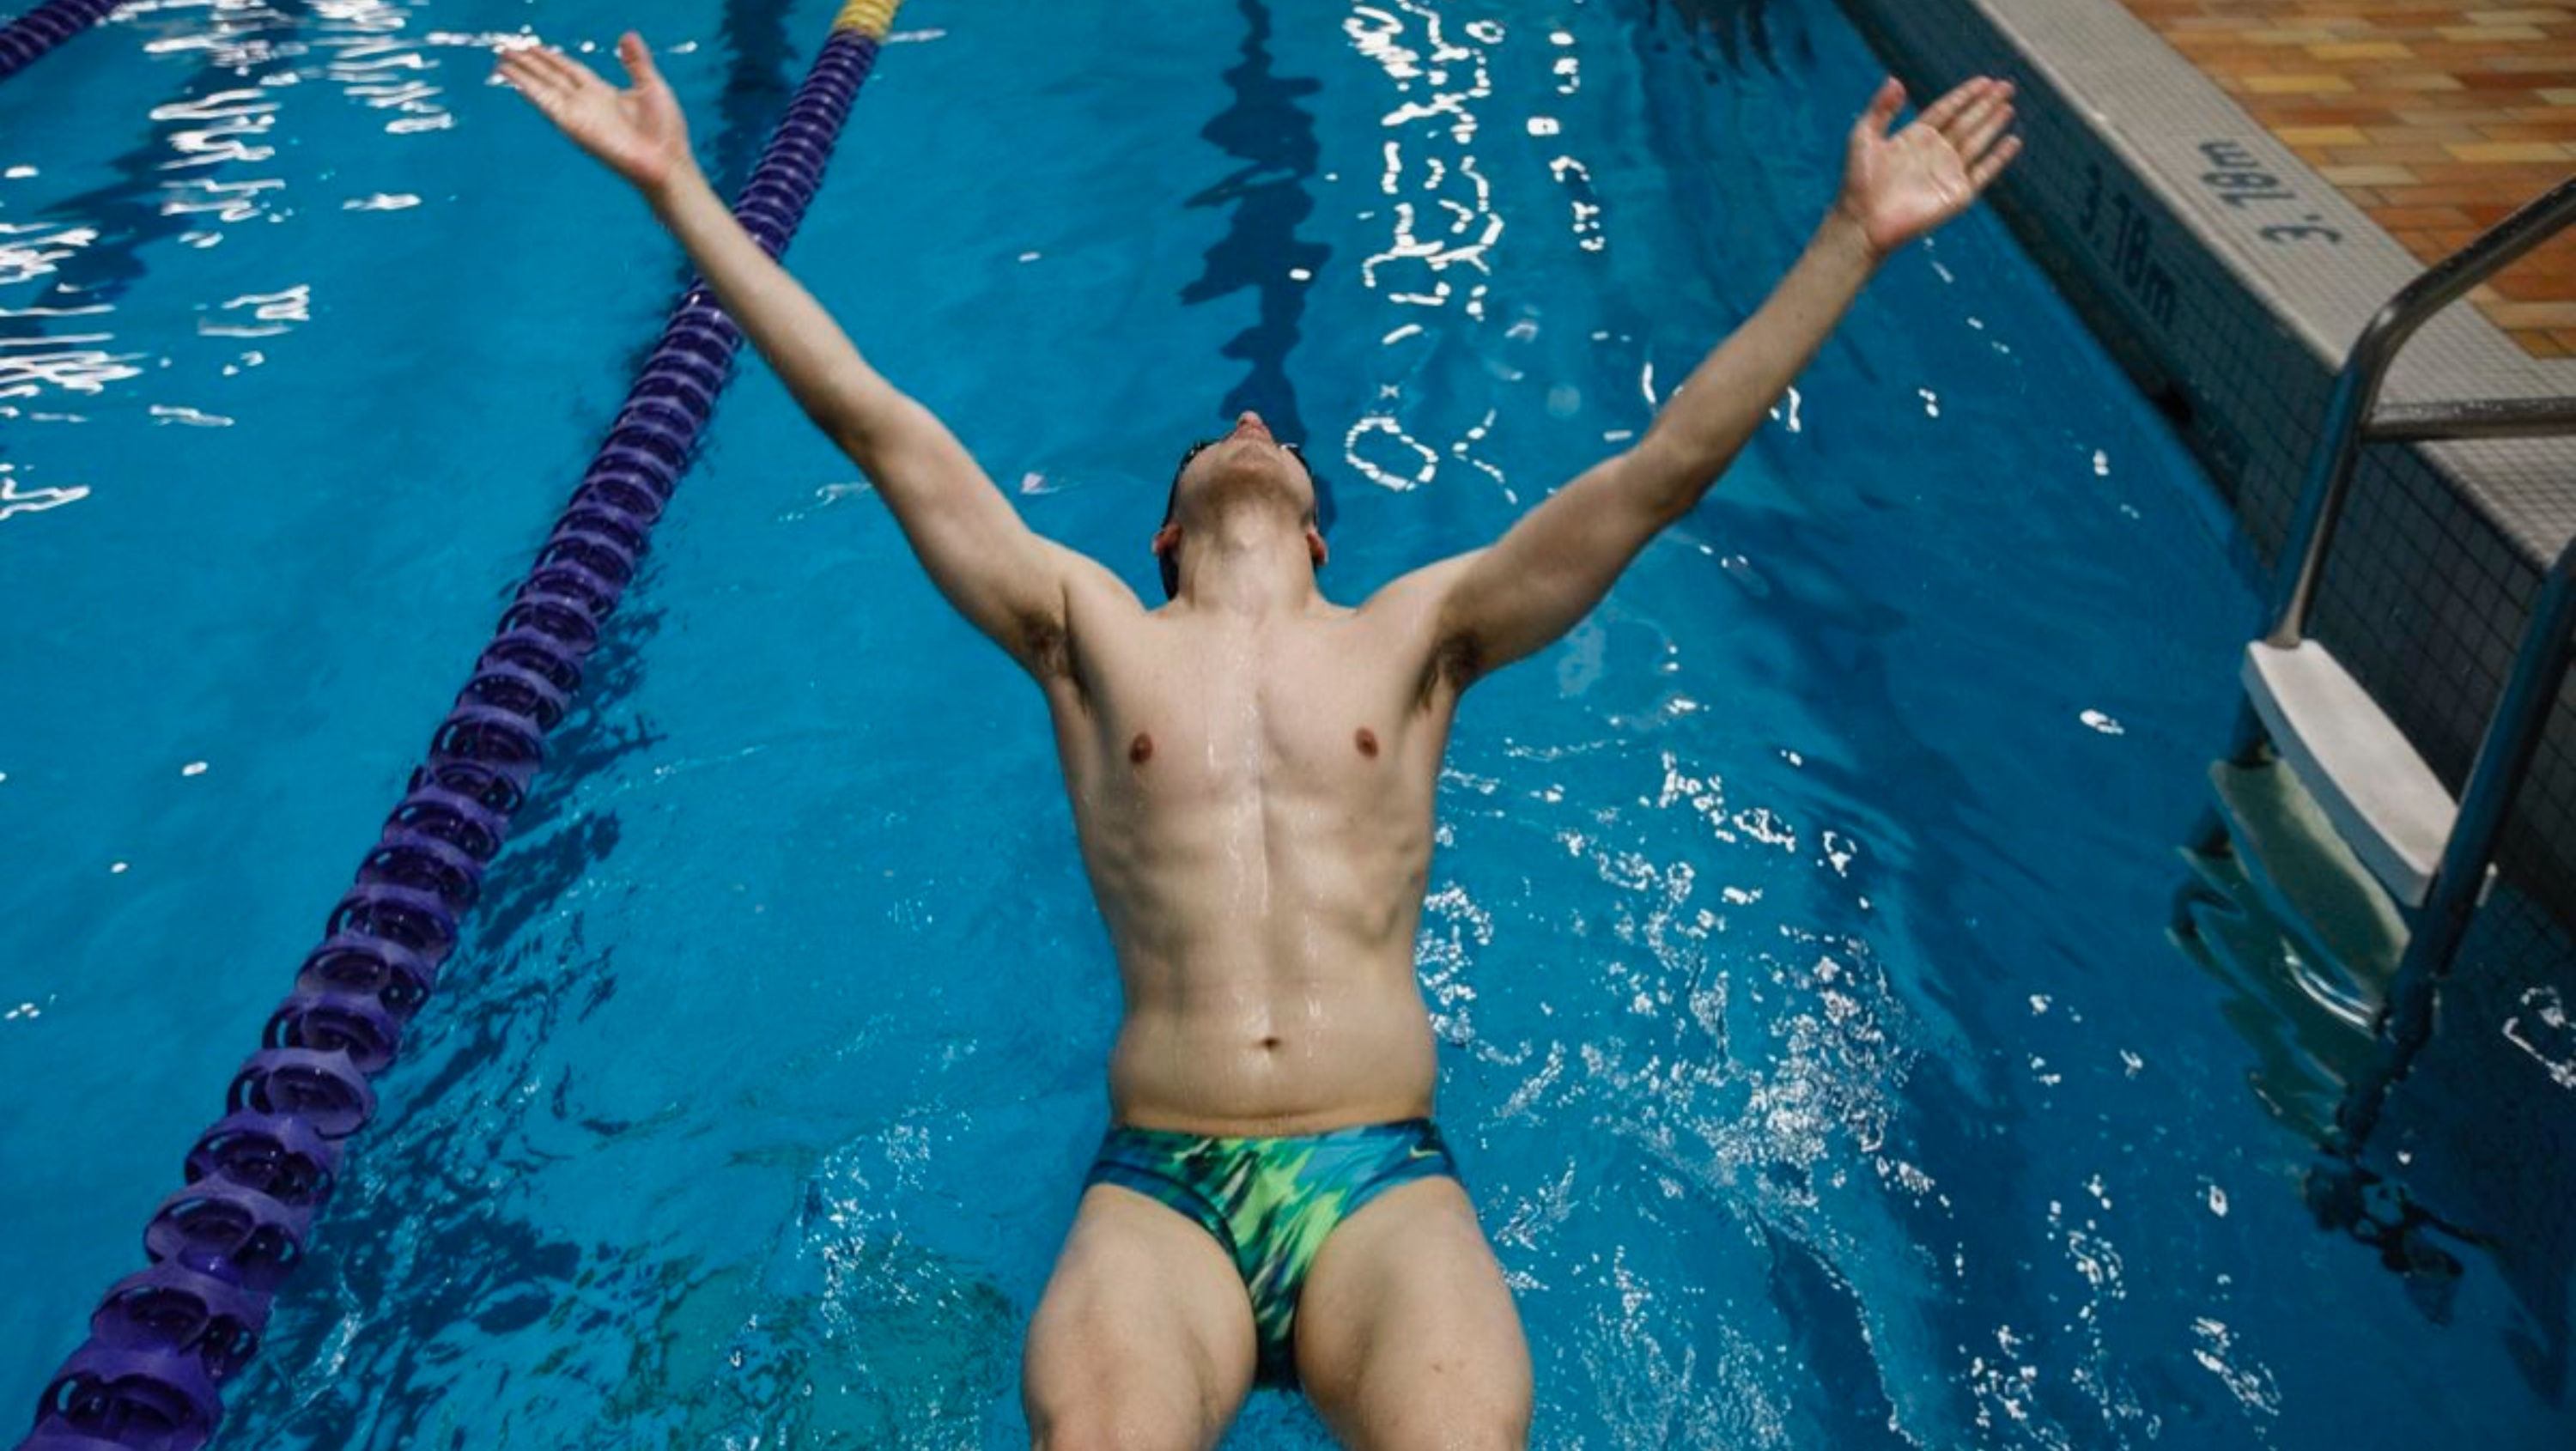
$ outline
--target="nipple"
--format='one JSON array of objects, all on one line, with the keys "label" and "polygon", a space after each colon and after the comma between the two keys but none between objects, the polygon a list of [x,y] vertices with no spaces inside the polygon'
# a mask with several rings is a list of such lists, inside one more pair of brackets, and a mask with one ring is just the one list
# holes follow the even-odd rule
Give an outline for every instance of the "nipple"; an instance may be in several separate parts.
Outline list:
[{"label": "nipple", "polygon": [[1355,734],[1355,744],[1358,750],[1364,757],[1375,758],[1379,753],[1379,743],[1372,731],[1365,727],[1360,727]]},{"label": "nipple", "polygon": [[1153,754],[1154,746],[1149,734],[1140,732],[1135,735],[1128,749],[1128,757],[1131,763],[1140,766],[1147,762]]}]

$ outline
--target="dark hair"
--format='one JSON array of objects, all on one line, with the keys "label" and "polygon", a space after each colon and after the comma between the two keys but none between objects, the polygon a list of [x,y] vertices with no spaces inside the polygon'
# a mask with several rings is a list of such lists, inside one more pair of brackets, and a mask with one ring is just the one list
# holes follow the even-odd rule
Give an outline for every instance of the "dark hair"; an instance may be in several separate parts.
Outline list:
[{"label": "dark hair", "polygon": [[[1170,525],[1176,513],[1178,489],[1183,475],[1197,456],[1224,439],[1212,438],[1195,442],[1184,452],[1175,471],[1167,497],[1166,511],[1157,532]],[[1160,577],[1167,601],[1177,596],[1179,579],[1178,547],[1158,554]],[[1320,492],[1320,483],[1302,449],[1293,445],[1285,445],[1286,449],[1305,471],[1312,489]]]}]

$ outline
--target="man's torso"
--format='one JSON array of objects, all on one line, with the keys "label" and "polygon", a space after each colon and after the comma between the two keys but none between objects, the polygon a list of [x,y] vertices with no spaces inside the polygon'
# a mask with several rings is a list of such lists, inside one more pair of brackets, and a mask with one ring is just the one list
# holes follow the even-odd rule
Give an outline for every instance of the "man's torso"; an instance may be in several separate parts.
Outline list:
[{"label": "man's torso", "polygon": [[1078,585],[1069,604],[1063,669],[1043,676],[1084,859],[1119,960],[1127,1010],[1110,1070],[1113,1111],[1120,1123],[1212,1133],[1287,1134],[1427,1115],[1434,1077],[1433,1046],[1413,970],[1413,945],[1432,846],[1433,796],[1457,689],[1439,663],[1426,590],[1391,589],[1360,611],[1318,602],[1310,612],[1259,617],[1174,608],[1150,615],[1104,579]]}]

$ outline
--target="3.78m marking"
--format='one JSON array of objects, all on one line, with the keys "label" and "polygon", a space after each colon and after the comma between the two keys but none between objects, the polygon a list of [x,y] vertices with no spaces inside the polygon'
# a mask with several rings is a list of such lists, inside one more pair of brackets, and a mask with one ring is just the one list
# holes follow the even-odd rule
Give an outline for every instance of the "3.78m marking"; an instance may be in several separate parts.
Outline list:
[{"label": "3.78m marking", "polygon": [[2124,190],[2109,188],[2110,211],[2102,207],[2106,190],[2099,166],[2087,164],[2087,189],[2077,227],[2109,263],[2130,296],[2160,328],[2173,325],[2177,287],[2159,252],[2154,226],[2142,207],[2134,204]]},{"label": "3.78m marking", "polygon": [[[2241,209],[2262,203],[2283,202],[2299,206],[2302,200],[2275,175],[2262,169],[2256,158],[2239,142],[2223,139],[2204,142],[2197,148],[2214,169],[2200,174],[2201,184],[2228,206]],[[2309,212],[2296,221],[2259,226],[2256,234],[2267,243],[2284,244],[2315,240],[2338,246],[2342,235],[2335,229],[2321,225],[2321,216]]]}]

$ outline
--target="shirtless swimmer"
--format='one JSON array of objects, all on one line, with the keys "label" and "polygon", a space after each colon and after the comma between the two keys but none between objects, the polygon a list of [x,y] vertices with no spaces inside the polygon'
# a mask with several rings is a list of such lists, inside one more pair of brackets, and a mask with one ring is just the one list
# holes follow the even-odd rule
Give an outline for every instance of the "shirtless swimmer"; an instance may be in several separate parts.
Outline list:
[{"label": "shirtless swimmer", "polygon": [[1110,568],[1033,533],[945,425],[869,367],[830,316],[737,225],[693,161],[679,107],[632,33],[618,47],[632,86],[618,90],[563,54],[533,47],[505,53],[500,73],[566,134],[638,190],[810,416],[873,481],[939,591],[1035,678],[1047,701],[1085,865],[1114,944],[1126,1009],[1108,1071],[1113,1123],[1027,1338],[1022,1393],[1039,1447],[1182,1448],[1214,1445],[1256,1382],[1300,1386],[1335,1434],[1357,1448],[1523,1446],[1533,1397],[1530,1360],[1510,1295],[1430,1117],[1437,1066],[1412,954],[1431,853],[1436,775],[1457,703],[1473,682],[1548,645],[1584,617],[1646,543],[1703,497],[1888,255],[1964,211],[2015,155],[2009,84],[1975,79],[1890,134],[1904,92],[1889,80],[1850,132],[1841,195],[1765,305],[1699,365],[1635,446],[1589,468],[1484,547],[1401,575],[1354,609],[1322,597],[1312,475],[1252,412],[1184,462],[1154,544],[1171,598],[1150,610]]}]

